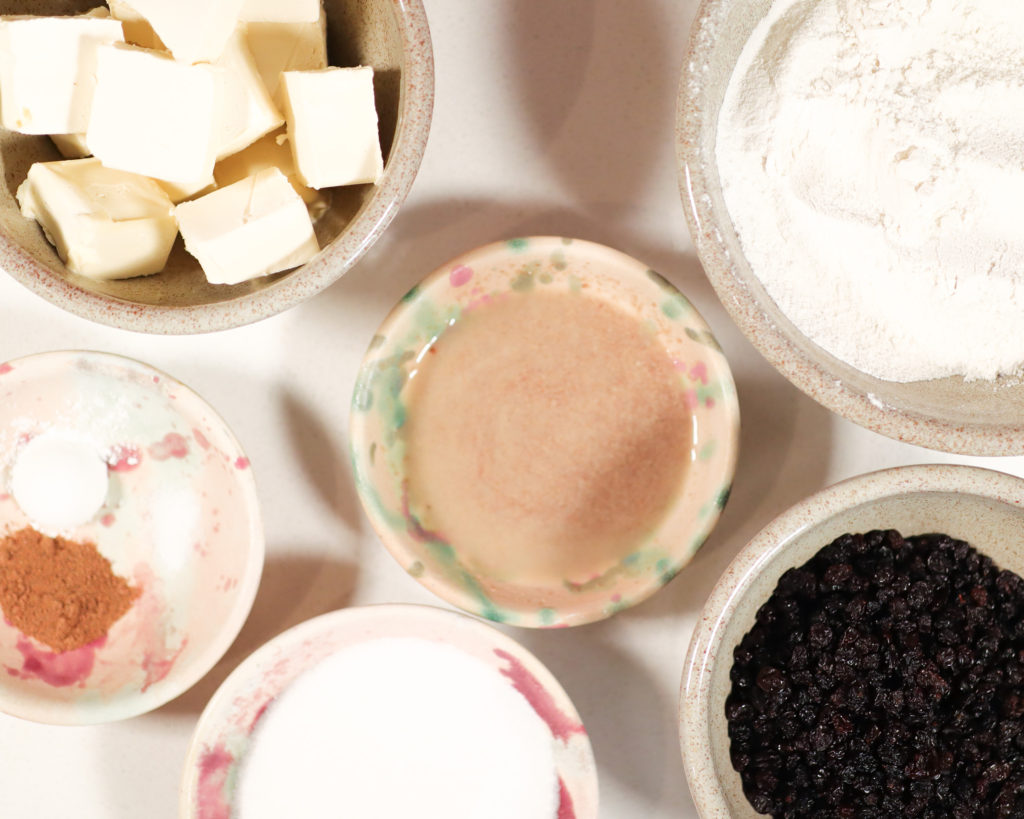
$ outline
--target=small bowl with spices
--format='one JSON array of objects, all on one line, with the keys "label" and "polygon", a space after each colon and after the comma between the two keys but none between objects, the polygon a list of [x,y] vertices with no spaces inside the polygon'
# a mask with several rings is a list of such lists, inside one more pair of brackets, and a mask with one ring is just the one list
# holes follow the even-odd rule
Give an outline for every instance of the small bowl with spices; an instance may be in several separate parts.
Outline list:
[{"label": "small bowl with spices", "polygon": [[447,601],[488,619],[521,626],[548,627],[575,625],[601,619],[644,599],[666,584],[705,542],[728,496],[737,452],[738,408],[729,366],[704,320],[680,292],[647,266],[615,250],[586,241],[537,236],[488,245],[451,261],[408,293],[383,324],[367,352],[354,393],[351,421],[352,454],[358,491],[377,534],[406,571]]},{"label": "small bowl with spices", "polygon": [[87,724],[123,719],[152,710],[187,690],[215,664],[236,636],[251,607],[264,563],[262,529],[250,464],[223,420],[198,396],[175,379],[136,361],[101,353],[66,351],[46,353],[0,364],[0,668],[0,711],[31,720],[56,724]]},{"label": "small bowl with spices", "polygon": [[258,650],[228,677],[200,717],[185,764],[179,811],[180,819],[249,819],[333,815],[360,817],[439,819],[595,819],[598,815],[597,773],[587,733],[568,696],[546,668],[515,641],[475,619],[425,606],[379,605],[332,612],[292,628]]},{"label": "small bowl with spices", "polygon": [[945,451],[979,455],[1024,454],[1024,344],[1024,249],[1012,204],[1024,198],[1017,146],[1024,138],[1024,119],[1001,117],[1024,92],[1021,76],[1007,74],[1007,54],[1020,55],[1024,17],[995,0],[948,6],[827,0],[809,5],[793,0],[704,0],[696,16],[679,88],[676,141],[680,188],[694,245],[710,281],[735,322],[766,359],[795,385],[829,410],[891,438]]},{"label": "small bowl with spices", "polygon": [[791,508],[763,529],[735,559],[712,592],[694,632],[684,669],[680,708],[680,735],[687,779],[702,818],[749,819],[763,814],[798,818],[828,816],[1018,816],[1024,808],[1024,648],[1024,479],[997,472],[965,466],[930,465],[898,468],[861,476],[830,487]]}]

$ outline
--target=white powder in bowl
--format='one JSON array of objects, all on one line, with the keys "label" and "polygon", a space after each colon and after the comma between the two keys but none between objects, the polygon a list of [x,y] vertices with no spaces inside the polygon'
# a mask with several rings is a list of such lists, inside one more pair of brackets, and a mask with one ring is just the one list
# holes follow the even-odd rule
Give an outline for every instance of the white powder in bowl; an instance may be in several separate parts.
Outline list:
[{"label": "white powder in bowl", "polygon": [[555,819],[559,792],[550,730],[524,698],[494,669],[453,646],[414,638],[381,638],[345,648],[298,677],[270,706],[258,724],[239,775],[235,799],[237,819],[264,819],[337,817],[375,819]]},{"label": "white powder in bowl", "polygon": [[827,351],[864,372],[892,381],[914,381],[956,375],[982,380],[1020,371],[1024,356],[1024,4],[1002,0],[778,0],[751,36],[732,76],[720,114],[716,150],[725,201],[750,265],[778,306],[802,332]]}]

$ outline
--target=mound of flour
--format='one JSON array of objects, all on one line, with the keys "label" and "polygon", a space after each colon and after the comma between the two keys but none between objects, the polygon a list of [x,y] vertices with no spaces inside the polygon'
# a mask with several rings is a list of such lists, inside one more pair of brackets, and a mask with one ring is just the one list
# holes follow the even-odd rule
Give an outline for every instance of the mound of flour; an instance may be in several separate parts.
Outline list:
[{"label": "mound of flour", "polygon": [[726,204],[751,267],[783,312],[818,345],[862,371],[893,382],[958,375],[980,380],[1020,371],[1024,357],[1024,4],[999,0],[778,0],[747,42],[729,85],[720,116],[716,151]]}]

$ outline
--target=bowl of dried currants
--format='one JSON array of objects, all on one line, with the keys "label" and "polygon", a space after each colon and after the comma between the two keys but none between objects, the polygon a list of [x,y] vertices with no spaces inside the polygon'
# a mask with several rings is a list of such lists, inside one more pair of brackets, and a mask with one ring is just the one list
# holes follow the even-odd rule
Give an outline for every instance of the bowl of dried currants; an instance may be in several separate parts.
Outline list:
[{"label": "bowl of dried currants", "polygon": [[824,490],[791,508],[766,526],[735,559],[712,592],[694,632],[684,670],[680,707],[680,737],[689,786],[702,817],[844,817],[881,816],[959,817],[1024,816],[1024,578],[1024,479],[966,466],[930,465],[895,468],[854,478]]}]

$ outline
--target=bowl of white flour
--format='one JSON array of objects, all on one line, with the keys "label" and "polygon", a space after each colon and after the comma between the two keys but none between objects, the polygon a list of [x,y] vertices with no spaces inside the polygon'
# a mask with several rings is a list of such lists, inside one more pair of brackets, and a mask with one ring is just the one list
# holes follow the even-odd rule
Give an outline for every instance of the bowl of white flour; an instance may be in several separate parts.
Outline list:
[{"label": "bowl of white flour", "polygon": [[1024,10],[997,0],[742,0],[706,0],[698,13],[681,82],[677,134],[680,182],[693,240],[710,280],[735,321],[771,364],[822,405],[863,426],[900,440],[952,452],[985,455],[1024,454],[1024,236],[1019,215],[1024,204],[1024,77],[1015,67],[1024,62]]}]

